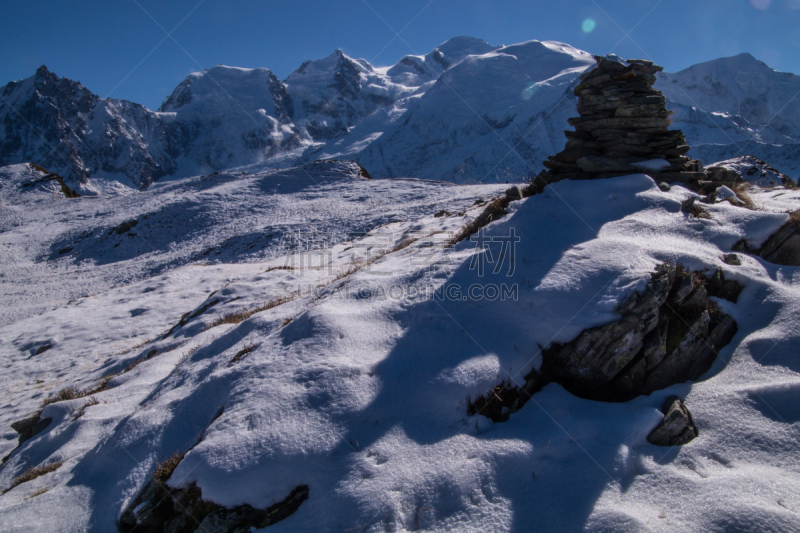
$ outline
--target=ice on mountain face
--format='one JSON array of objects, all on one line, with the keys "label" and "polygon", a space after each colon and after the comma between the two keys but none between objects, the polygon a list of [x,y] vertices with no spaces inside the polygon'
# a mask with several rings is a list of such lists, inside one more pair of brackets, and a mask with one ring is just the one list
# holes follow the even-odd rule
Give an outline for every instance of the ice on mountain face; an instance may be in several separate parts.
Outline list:
[{"label": "ice on mountain face", "polygon": [[418,87],[425,83],[436,79],[442,72],[470,55],[481,55],[492,51],[498,48],[482,40],[469,37],[454,37],[438,46],[432,51],[424,56],[406,56],[386,72],[393,81],[411,87]]},{"label": "ice on mountain face", "polygon": [[215,171],[265,160],[280,154],[295,151],[298,155],[309,142],[293,124],[294,106],[292,99],[279,79],[268,69],[244,69],[220,65],[200,73],[194,73],[181,83],[160,108],[161,112],[174,113],[164,127],[178,140],[172,149],[181,162],[181,175],[196,172]]},{"label": "ice on mountain face", "polygon": [[350,128],[378,110],[413,92],[415,88],[393,82],[391,77],[374,69],[367,61],[349,58],[339,49],[323,60],[306,62],[285,80],[286,87],[296,106],[295,122],[316,141],[325,141],[346,135]]}]

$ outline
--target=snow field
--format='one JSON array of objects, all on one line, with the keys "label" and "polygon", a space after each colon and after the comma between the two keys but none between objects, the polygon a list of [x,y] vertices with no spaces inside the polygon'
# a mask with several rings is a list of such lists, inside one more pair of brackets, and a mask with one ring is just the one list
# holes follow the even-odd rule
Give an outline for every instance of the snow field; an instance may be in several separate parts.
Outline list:
[{"label": "snow field", "polygon": [[[35,316],[18,310],[0,331],[7,399],[0,414],[3,427],[35,410],[42,399],[70,383],[83,389],[137,361],[144,361],[114,378],[80,417],[74,415],[86,398],[51,404],[41,414],[53,420],[44,432],[15,452],[0,472],[0,486],[6,486],[29,465],[64,459],[63,467],[0,496],[0,511],[9,530],[109,530],[158,462],[178,450],[188,452],[168,482],[175,487],[195,482],[207,498],[221,504],[265,507],[284,498],[296,485],[309,484],[310,495],[293,516],[269,528],[276,531],[446,531],[511,531],[548,530],[635,531],[794,530],[800,526],[794,507],[800,504],[798,421],[798,268],[773,265],[742,253],[740,266],[724,265],[721,256],[743,237],[756,246],[786,222],[786,206],[796,206],[800,193],[780,190],[753,194],[758,212],[724,203],[705,206],[712,219],[693,219],[680,212],[680,202],[693,193],[677,185],[665,194],[645,175],[550,185],[544,193],[510,205],[508,215],[486,227],[487,249],[467,240],[447,249],[447,238],[484,209],[473,202],[500,194],[504,186],[456,187],[411,180],[372,182],[351,179],[302,185],[299,176],[264,173],[213,184],[225,214],[203,216],[240,225],[207,224],[215,239],[186,236],[187,245],[197,250],[240,233],[250,209],[267,217],[254,190],[277,189],[264,197],[275,210],[293,203],[288,220],[323,230],[346,220],[350,227],[381,226],[358,238],[330,243],[310,256],[330,263],[307,266],[310,254],[287,246],[241,263],[189,264],[183,246],[158,245],[150,255],[127,257],[108,240],[85,246],[83,254],[121,254],[114,270],[139,279],[120,287],[95,274],[96,295],[64,306],[67,290],[47,297],[59,308]],[[518,379],[537,363],[540,347],[569,340],[584,329],[614,320],[617,303],[643,286],[656,264],[669,260],[709,273],[722,266],[727,276],[746,285],[737,303],[718,302],[737,321],[739,331],[702,382],[681,384],[619,405],[577,399],[555,384],[548,385],[504,424],[465,415],[466,396],[482,393],[500,379]],[[661,419],[658,407],[672,393],[685,398],[701,434],[685,447],[666,449],[649,445],[644,438]],[[4,237],[45,249],[73,227],[76,210],[41,237],[33,230],[46,226],[31,216],[9,226]],[[200,178],[156,188],[148,202],[169,202],[174,189],[206,206],[211,200]],[[517,285],[517,299],[464,298],[468,286]],[[409,298],[408,287],[459,288],[446,298]],[[110,215],[103,230],[151,209],[152,203]],[[48,271],[66,286],[76,283],[68,260]],[[286,300],[237,322],[224,318]],[[502,242],[513,231],[519,238],[512,257]],[[4,455],[17,444],[10,427],[4,436]],[[36,356],[30,352],[51,339],[54,347]],[[23,270],[5,263],[4,270],[15,277]],[[404,287],[403,297],[391,297],[392,286]],[[19,200],[18,218],[24,216],[27,200]],[[32,251],[21,259],[39,265]],[[433,217],[440,208],[456,214]],[[174,325],[206,308],[164,336]],[[474,264],[487,260],[482,275]]]}]

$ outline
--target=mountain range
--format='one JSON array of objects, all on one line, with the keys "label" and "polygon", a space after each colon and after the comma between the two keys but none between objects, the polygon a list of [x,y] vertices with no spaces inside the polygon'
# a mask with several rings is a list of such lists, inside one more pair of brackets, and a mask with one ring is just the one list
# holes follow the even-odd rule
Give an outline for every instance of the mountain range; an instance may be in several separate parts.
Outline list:
[{"label": "mountain range", "polygon": [[[59,77],[42,65],[31,78],[9,83],[0,89],[0,166],[31,161],[63,176],[69,185],[84,194],[145,189],[158,180],[203,174],[243,166],[256,170],[288,167],[321,159],[349,159],[357,161],[375,177],[413,177],[462,183],[521,181],[539,172],[542,160],[561,149],[568,118],[575,115],[576,97],[571,93],[581,73],[595,64],[592,54],[562,43],[533,41],[498,47],[476,38],[455,37],[425,55],[408,55],[391,67],[376,67],[337,50],[325,59],[306,61],[283,81],[267,68],[245,69],[220,65],[186,77],[155,112],[130,101],[99,97],[78,82]],[[655,86],[666,95],[674,128],[682,128],[692,149],[689,155],[708,163],[746,154],[758,156],[794,178],[800,171],[800,75],[777,72],[747,53],[698,64],[676,73],[660,73]]]}]

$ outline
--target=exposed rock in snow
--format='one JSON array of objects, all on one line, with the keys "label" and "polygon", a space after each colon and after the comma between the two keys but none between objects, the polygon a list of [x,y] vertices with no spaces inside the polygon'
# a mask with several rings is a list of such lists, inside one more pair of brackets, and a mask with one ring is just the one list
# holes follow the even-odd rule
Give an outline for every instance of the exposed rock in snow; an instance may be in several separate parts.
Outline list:
[{"label": "exposed rock in snow", "polygon": [[205,533],[225,533],[244,532],[271,526],[292,515],[309,496],[309,488],[305,486],[297,487],[283,500],[265,509],[256,509],[247,504],[228,509],[203,499],[201,490],[193,483],[184,488],[172,489],[165,485],[166,480],[152,479],[125,511],[120,519],[119,530],[124,533],[136,531],[151,532],[170,532],[179,533],[199,531]]},{"label": "exposed rock in snow", "polygon": [[28,180],[21,183],[20,188],[24,190],[42,190],[67,198],[76,198],[81,196],[69,187],[61,176],[55,173],[52,173],[37,165],[28,163],[32,176]]},{"label": "exposed rock in snow", "polygon": [[485,416],[497,422],[506,420],[547,384],[556,382],[579,397],[595,400],[620,402],[689,380],[696,380],[710,368],[722,348],[733,338],[737,330],[736,322],[708,298],[713,295],[736,301],[741,288],[734,280],[732,286],[727,285],[721,271],[709,281],[669,264],[663,264],[652,277],[644,292],[634,294],[617,309],[621,319],[599,327],[585,330],[569,343],[554,345],[544,350],[541,368],[526,374],[523,386],[504,381],[485,395],[469,401],[468,412]]},{"label": "exposed rock in snow", "polygon": [[664,265],[653,276],[644,292],[635,294],[618,309],[622,317],[619,321],[584,332],[571,342],[544,350],[542,373],[546,378],[556,381],[580,397],[623,402],[639,394],[648,394],[671,385],[689,380],[696,380],[710,368],[720,349],[730,342],[737,330],[734,320],[709,301],[709,293],[702,278],[670,265]]},{"label": "exposed rock in snow", "polygon": [[795,211],[791,216],[789,220],[780,230],[770,237],[756,253],[769,262],[782,265],[800,266],[800,211]]},{"label": "exposed rock in snow", "polygon": [[647,437],[649,443],[659,446],[677,446],[686,444],[698,436],[698,431],[695,425],[690,412],[681,399],[677,396],[670,396],[665,401],[661,409],[664,414],[664,419],[653,430]]}]

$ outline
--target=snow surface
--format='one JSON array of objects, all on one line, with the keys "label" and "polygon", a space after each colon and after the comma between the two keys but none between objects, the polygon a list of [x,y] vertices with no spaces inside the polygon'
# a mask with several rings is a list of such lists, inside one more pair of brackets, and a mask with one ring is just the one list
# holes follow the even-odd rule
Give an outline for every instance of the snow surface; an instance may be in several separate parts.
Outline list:
[{"label": "snow surface", "polygon": [[721,186],[716,189],[716,201],[719,202],[727,200],[731,198],[736,198],[736,194],[733,190],[726,186]]},{"label": "snow surface", "polygon": [[[269,506],[300,484],[310,485],[310,497],[296,513],[269,531],[534,531],[787,531],[800,529],[800,449],[798,430],[800,271],[740,253],[742,266],[726,266],[721,258],[742,237],[758,244],[780,227],[800,199],[798,191],[774,190],[753,195],[761,210],[753,211],[725,203],[705,206],[712,219],[693,219],[680,212],[680,202],[694,194],[677,185],[665,194],[646,175],[552,184],[544,193],[510,205],[509,215],[487,226],[487,237],[519,236],[512,264],[497,241],[483,251],[467,240],[447,250],[445,241],[484,209],[474,201],[501,194],[503,187],[448,185],[417,180],[361,181],[341,168],[300,170],[181,179],[131,197],[69,200],[3,188],[3,301],[10,309],[1,328],[3,456],[17,445],[10,423],[37,409],[40,400],[71,384],[86,389],[156,350],[158,354],[114,378],[80,414],[86,398],[50,404],[41,415],[54,419],[43,433],[22,445],[0,470],[0,487],[31,466],[64,459],[63,467],[0,495],[0,514],[5,531],[110,531],[158,462],[177,450],[188,452],[168,482],[174,487],[196,482],[206,497],[224,505]],[[537,363],[540,347],[572,338],[585,328],[613,321],[617,302],[643,287],[656,264],[669,259],[709,273],[719,267],[746,286],[737,304],[718,302],[736,320],[740,330],[702,382],[681,384],[620,405],[577,399],[556,384],[549,385],[504,424],[465,415],[465,400],[509,376],[517,379]],[[216,263],[195,262],[187,252],[267,231],[370,229],[364,236],[332,239],[310,254],[291,246],[259,245],[249,253],[246,239]],[[661,418],[658,408],[670,393],[684,396],[701,434],[685,447],[658,448],[644,439]],[[517,299],[464,299],[468,286],[517,285]],[[295,298],[234,324],[215,325],[225,314],[254,308],[282,297]],[[92,236],[77,243],[83,256],[49,259],[48,251],[89,230]],[[102,238],[113,226],[139,215],[136,237]],[[481,276],[472,261],[506,258],[496,275],[490,264]],[[26,297],[57,308],[34,316],[23,302]],[[140,234],[155,242],[152,252],[130,254]],[[443,300],[420,297],[429,287],[453,296]],[[94,295],[64,304],[70,293],[85,291]],[[4,168],[7,184],[26,169]],[[197,315],[173,330],[184,312]],[[10,283],[20,294],[9,300]],[[45,342],[53,348],[34,356]],[[234,362],[244,346],[253,349]]]}]

